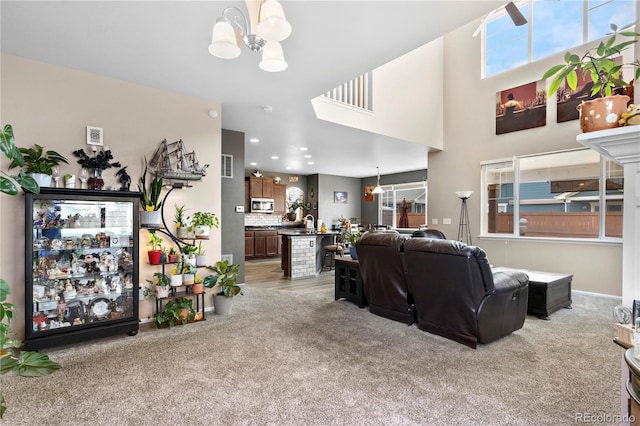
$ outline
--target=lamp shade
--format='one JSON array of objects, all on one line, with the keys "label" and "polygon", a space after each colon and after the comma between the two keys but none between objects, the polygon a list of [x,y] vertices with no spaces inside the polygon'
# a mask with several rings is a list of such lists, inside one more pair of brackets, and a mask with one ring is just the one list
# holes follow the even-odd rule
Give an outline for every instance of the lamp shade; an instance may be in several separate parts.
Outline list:
[{"label": "lamp shade", "polygon": [[235,31],[227,19],[221,16],[216,22],[213,29],[212,42],[208,49],[211,54],[219,58],[226,59],[232,59],[238,57],[241,53],[241,51],[237,44],[236,40]]},{"label": "lamp shade", "polygon": [[258,66],[262,69],[269,72],[279,72],[285,70],[288,66],[287,62],[284,59],[282,48],[279,42],[267,41],[263,48],[262,59]]},{"label": "lamp shade", "polygon": [[463,199],[467,199],[472,195],[473,191],[457,191],[456,194],[459,198]]},{"label": "lamp shade", "polygon": [[268,0],[262,4],[260,14],[260,21],[258,24],[256,32],[259,36],[265,40],[278,42],[286,39],[291,33],[291,24],[286,20],[282,6],[277,0]]},{"label": "lamp shade", "polygon": [[384,191],[382,187],[378,185],[372,191],[373,194],[380,194],[384,193]]}]

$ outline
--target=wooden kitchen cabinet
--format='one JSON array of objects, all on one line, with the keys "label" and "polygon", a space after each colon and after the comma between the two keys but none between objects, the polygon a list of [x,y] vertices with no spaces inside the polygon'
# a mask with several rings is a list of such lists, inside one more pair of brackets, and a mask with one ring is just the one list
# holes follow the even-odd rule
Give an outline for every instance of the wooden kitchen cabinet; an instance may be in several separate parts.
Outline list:
[{"label": "wooden kitchen cabinet", "polygon": [[255,231],[254,234],[254,257],[266,257],[266,238],[262,231]]},{"label": "wooden kitchen cabinet", "polygon": [[286,214],[286,185],[278,184],[274,184],[273,195],[274,193],[274,214]]},{"label": "wooden kitchen cabinet", "polygon": [[250,198],[274,198],[274,183],[272,178],[264,178],[250,177],[249,180]]},{"label": "wooden kitchen cabinet", "polygon": [[269,257],[270,256],[277,256],[278,252],[278,237],[276,231],[264,231],[265,237],[265,255]]},{"label": "wooden kitchen cabinet", "polygon": [[249,213],[250,211],[251,204],[250,203],[250,188],[249,181],[245,180],[245,186],[244,184],[245,192],[245,198],[244,203],[245,209],[245,213]]},{"label": "wooden kitchen cabinet", "polygon": [[245,231],[245,258],[251,258],[255,256],[254,247],[254,232],[252,231]]}]

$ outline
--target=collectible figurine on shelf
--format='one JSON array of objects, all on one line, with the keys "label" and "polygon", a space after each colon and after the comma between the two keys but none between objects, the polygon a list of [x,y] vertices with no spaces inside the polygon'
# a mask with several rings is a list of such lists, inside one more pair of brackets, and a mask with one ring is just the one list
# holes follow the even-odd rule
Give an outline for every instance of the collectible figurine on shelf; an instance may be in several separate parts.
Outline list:
[{"label": "collectible figurine on shelf", "polygon": [[116,173],[116,176],[118,176],[118,180],[121,184],[121,186],[120,191],[130,191],[131,177],[127,174],[126,170],[127,166],[126,166],[122,168]]}]

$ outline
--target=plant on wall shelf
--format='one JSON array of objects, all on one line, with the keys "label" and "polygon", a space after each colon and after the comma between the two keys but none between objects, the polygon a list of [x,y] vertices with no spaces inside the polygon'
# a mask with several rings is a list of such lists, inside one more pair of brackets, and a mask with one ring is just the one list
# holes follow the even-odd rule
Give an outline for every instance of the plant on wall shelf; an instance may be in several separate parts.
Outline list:
[{"label": "plant on wall shelf", "polygon": [[23,164],[19,164],[15,159],[10,163],[9,168],[10,169],[21,166],[25,168],[26,173],[51,175],[53,167],[63,163],[68,164],[68,160],[62,155],[53,150],[44,151],[44,147],[34,143],[34,148],[18,148],[23,157]]},{"label": "plant on wall shelf", "polygon": [[[1,192],[10,195],[17,195],[18,191],[17,184],[29,191],[35,193],[39,193],[40,189],[38,184],[32,177],[28,175],[21,169],[17,175],[12,175],[0,170],[0,188]],[[7,124],[0,132],[0,149],[4,156],[11,161],[11,164],[15,164],[21,168],[24,164],[24,159],[22,154],[15,144],[14,133],[11,125]]]},{"label": "plant on wall shelf", "polygon": [[[585,78],[589,77],[594,84],[591,90],[591,96],[598,95],[602,97],[611,96],[615,87],[626,87],[631,85],[620,78],[620,74],[623,67],[635,68],[635,74],[632,81],[640,79],[640,58],[628,64],[618,64],[614,59],[630,46],[637,42],[637,37],[640,37],[640,33],[626,31],[636,23],[618,29],[617,25],[611,24],[612,34],[607,40],[600,42],[597,47],[586,51],[582,56],[567,51],[564,56],[564,64],[557,65],[547,70],[542,79],[554,76],[549,89],[550,94],[554,94],[566,78],[567,83],[572,90],[576,89],[578,81],[577,71],[581,70]],[[619,34],[634,39],[628,40],[615,44]]]},{"label": "plant on wall shelf", "polygon": [[150,183],[148,188],[147,186],[146,177],[148,171],[148,167],[146,157],[145,158],[145,167],[138,184],[138,188],[141,194],[140,198],[141,202],[141,206],[144,211],[158,211],[162,204],[159,200],[163,184],[163,179],[156,174]]}]

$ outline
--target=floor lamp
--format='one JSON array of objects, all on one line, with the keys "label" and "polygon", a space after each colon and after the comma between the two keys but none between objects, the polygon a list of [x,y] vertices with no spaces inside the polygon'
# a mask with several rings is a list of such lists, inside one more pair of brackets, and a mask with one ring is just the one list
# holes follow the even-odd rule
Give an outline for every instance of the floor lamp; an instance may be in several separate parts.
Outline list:
[{"label": "floor lamp", "polygon": [[457,240],[463,242],[463,237],[466,237],[466,241],[464,241],[466,244],[470,245],[472,244],[471,233],[469,226],[469,222],[467,204],[466,202],[473,192],[474,191],[457,191],[456,194],[461,200],[461,207],[460,214],[458,235]]}]

